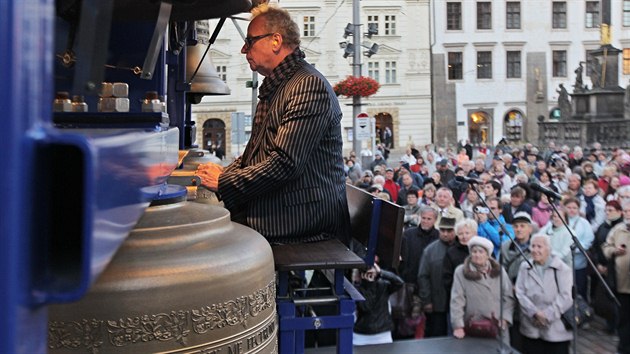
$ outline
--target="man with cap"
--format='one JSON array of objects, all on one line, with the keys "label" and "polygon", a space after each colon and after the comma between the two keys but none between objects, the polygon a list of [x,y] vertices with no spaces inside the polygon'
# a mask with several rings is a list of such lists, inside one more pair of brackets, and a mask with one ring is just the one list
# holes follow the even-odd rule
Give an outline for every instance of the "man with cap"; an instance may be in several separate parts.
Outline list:
[{"label": "man with cap", "polygon": [[387,163],[385,159],[384,160],[383,155],[381,151],[377,150],[374,155],[374,159],[370,164],[370,168],[374,173],[375,171],[375,167],[379,165],[383,166],[385,168],[387,167]]},{"label": "man with cap", "polygon": [[388,167],[385,171],[385,184],[383,185],[384,189],[388,191],[392,199],[390,200],[395,203],[398,199],[398,195],[401,187],[394,181],[394,171],[392,168]]},{"label": "man with cap", "polygon": [[451,180],[455,178],[455,173],[450,169],[449,168],[448,163],[448,159],[444,158],[440,160],[439,160],[436,165],[437,172],[440,174],[442,183],[443,185],[447,185]]},{"label": "man with cap", "polygon": [[356,186],[363,189],[367,189],[371,186],[373,181],[374,175],[371,170],[367,170],[365,171],[364,171],[362,176],[360,180],[355,183],[355,187]]},{"label": "man with cap", "polygon": [[[501,248],[502,263],[512,284],[515,285],[520,266],[524,259],[518,249],[520,249],[526,258],[530,258],[530,239],[533,233],[533,223],[530,215],[526,212],[521,211],[516,213],[513,218],[512,223],[514,234],[513,242],[505,236]],[[514,314],[514,320],[513,325],[510,329],[510,345],[519,352],[523,350],[522,337],[519,330],[520,321],[519,318],[518,306]]]},{"label": "man with cap", "polygon": [[450,245],[454,244],[455,236],[454,226],[456,222],[454,218],[442,217],[438,223],[439,235],[439,240],[432,243],[424,250],[420,263],[418,275],[418,294],[427,318],[425,336],[429,337],[446,336],[448,327],[447,322],[447,312],[448,304],[446,303],[448,298],[446,291],[443,285],[443,263],[446,252]]}]

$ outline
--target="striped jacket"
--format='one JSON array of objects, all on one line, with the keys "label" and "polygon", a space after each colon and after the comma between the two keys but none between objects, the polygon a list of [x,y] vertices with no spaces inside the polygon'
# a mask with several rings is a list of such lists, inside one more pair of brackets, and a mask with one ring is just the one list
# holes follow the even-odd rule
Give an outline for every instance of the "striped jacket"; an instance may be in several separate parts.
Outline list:
[{"label": "striped jacket", "polygon": [[234,220],[246,224],[260,233],[273,243],[291,243],[315,241],[336,237],[346,241],[349,237],[349,218],[345,187],[344,166],[342,152],[342,139],[340,123],[342,114],[337,98],[329,83],[316,69],[303,60],[300,49],[295,50],[266,78],[261,87],[258,106],[250,140],[243,154],[225,169],[219,179],[219,193]]}]

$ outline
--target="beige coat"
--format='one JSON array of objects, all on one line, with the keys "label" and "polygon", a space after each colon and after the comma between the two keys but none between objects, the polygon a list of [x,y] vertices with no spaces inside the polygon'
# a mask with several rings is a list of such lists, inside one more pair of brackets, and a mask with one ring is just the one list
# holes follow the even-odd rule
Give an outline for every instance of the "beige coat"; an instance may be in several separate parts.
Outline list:
[{"label": "beige coat", "polygon": [[[567,330],[561,320],[561,314],[572,306],[571,288],[572,284],[572,270],[561,259],[554,255],[550,255],[551,259],[549,266],[545,271],[542,279],[536,269],[529,266],[526,261],[521,264],[515,287],[516,296],[519,302],[521,311],[521,322],[520,331],[524,336],[534,339],[541,339],[551,342],[559,342],[572,340],[572,332]],[[533,317],[539,311],[543,311],[550,324],[545,327],[538,327],[534,324]],[[554,277],[554,268],[556,273]]]},{"label": "beige coat", "polygon": [[512,324],[512,318],[514,307],[514,302],[512,284],[505,270],[494,260],[490,258],[491,266],[491,270],[486,278],[482,274],[471,267],[469,255],[463,263],[457,267],[454,274],[450,306],[451,321],[453,328],[463,328],[466,322],[472,318],[499,318],[500,314],[500,271],[503,272],[503,300],[504,304],[503,313],[503,319]]},{"label": "beige coat", "polygon": [[[626,247],[630,247],[630,231],[628,231],[626,224],[622,222],[613,227],[608,234],[606,241],[602,246],[602,251],[607,259],[611,259],[616,248],[621,245],[626,245]],[[630,294],[630,248],[627,248],[627,251],[625,255],[615,257],[615,264],[617,292],[624,294]]]}]

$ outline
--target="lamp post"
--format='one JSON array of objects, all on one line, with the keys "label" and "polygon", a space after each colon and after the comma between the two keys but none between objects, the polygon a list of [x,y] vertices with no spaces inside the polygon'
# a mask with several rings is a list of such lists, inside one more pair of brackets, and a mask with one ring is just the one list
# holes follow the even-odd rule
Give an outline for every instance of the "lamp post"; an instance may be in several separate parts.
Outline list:
[{"label": "lamp post", "polygon": [[[361,43],[360,18],[360,0],[353,0],[353,22],[354,26],[353,31],[353,41],[354,47],[353,64],[353,76],[357,77],[361,77],[361,48],[360,41]],[[353,108],[353,149],[356,154],[360,154],[362,142],[356,137],[357,127],[357,117],[361,110],[361,96],[357,95],[354,95],[352,104]]]}]

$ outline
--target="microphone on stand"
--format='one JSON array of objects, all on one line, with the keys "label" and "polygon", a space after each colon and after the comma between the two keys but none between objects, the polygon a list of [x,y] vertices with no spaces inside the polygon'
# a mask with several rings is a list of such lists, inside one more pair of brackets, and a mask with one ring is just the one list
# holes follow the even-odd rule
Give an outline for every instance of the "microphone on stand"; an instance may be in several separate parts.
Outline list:
[{"label": "microphone on stand", "polygon": [[470,184],[482,184],[484,183],[480,180],[474,178],[463,176],[455,176],[455,179],[460,182],[466,182]]},{"label": "microphone on stand", "polygon": [[550,199],[557,200],[561,200],[562,196],[558,193],[552,190],[537,183],[530,183],[529,185],[532,189],[544,194]]}]

